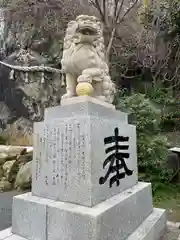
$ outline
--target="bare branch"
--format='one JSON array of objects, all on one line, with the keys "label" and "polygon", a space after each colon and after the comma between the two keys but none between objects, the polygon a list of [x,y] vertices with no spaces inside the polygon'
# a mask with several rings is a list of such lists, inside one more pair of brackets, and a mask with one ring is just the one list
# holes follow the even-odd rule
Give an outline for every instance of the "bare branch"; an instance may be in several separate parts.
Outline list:
[{"label": "bare branch", "polygon": [[106,0],[103,0],[103,11],[105,17],[106,15]]},{"label": "bare branch", "polygon": [[135,1],[127,10],[121,18],[122,19],[118,20],[117,24],[118,22],[118,24],[122,22],[123,20],[124,22],[124,18],[127,17],[125,16],[129,14],[128,13],[135,7],[138,2],[138,0],[135,0]]},{"label": "bare branch", "polygon": [[[109,33],[108,32],[109,37],[107,46],[106,57],[108,62],[109,57],[113,44],[115,37],[117,34],[117,28],[121,26],[119,25],[124,21],[126,16],[130,13],[135,6],[137,4],[138,0],[134,0],[133,5],[132,3],[126,11],[125,11],[123,15],[122,14],[121,14],[124,8],[124,6],[126,2],[125,0],[113,0],[109,1],[105,0],[90,0],[91,4],[97,9],[105,26],[105,29],[107,29]],[[102,4],[103,8],[102,10],[101,6]],[[107,38],[107,33],[106,36]]]},{"label": "bare branch", "polygon": [[111,35],[108,46],[106,52],[106,59],[108,62],[109,60],[108,61],[109,58],[109,57],[112,46],[114,39],[115,34],[116,32],[116,28],[114,28],[111,33]]},{"label": "bare branch", "polygon": [[101,8],[100,4],[98,0],[90,0],[89,2],[98,10],[101,17],[101,19],[104,23],[105,21],[105,16],[102,9]]},{"label": "bare branch", "polygon": [[[124,0],[121,0],[121,5],[120,3],[119,10],[118,11],[116,10],[115,20],[115,25],[117,22],[119,17],[122,10],[124,4]],[[117,1],[117,5],[116,9],[117,9],[118,7],[118,3]]]}]

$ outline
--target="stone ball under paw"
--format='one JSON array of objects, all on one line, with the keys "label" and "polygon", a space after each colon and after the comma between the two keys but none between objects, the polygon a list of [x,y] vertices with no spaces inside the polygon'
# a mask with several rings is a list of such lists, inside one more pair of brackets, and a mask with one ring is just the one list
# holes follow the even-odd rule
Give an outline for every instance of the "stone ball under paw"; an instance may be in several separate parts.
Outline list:
[{"label": "stone ball under paw", "polygon": [[76,92],[78,96],[91,96],[93,92],[94,89],[93,88],[91,84],[87,82],[82,82],[78,84],[76,88]]}]

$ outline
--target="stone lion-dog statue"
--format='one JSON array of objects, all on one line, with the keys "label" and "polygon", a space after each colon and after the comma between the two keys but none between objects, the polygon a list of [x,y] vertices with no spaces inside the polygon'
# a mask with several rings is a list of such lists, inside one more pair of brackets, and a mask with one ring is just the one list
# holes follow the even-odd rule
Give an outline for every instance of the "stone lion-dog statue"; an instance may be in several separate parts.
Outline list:
[{"label": "stone lion-dog statue", "polygon": [[61,62],[62,66],[62,71],[66,76],[66,94],[62,96],[62,99],[71,98],[77,96],[77,86],[82,83],[87,83],[92,86],[93,90],[91,96],[100,99],[104,101],[112,103],[115,90],[114,85],[109,75],[109,68],[106,62],[105,53],[105,48],[103,34],[103,29],[102,24],[95,16],[79,15],[75,21],[71,21],[68,25],[64,41],[64,48],[62,60]]}]

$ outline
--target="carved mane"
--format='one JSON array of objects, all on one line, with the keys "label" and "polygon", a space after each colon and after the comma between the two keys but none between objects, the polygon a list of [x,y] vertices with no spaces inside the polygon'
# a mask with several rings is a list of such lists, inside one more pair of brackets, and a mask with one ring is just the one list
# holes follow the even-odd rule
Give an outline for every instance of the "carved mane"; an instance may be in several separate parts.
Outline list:
[{"label": "carved mane", "polygon": [[81,15],[77,17],[75,21],[73,21],[69,22],[67,28],[64,40],[64,50],[67,50],[71,48],[75,49],[75,45],[77,44],[78,40],[78,36],[77,31],[79,26],[84,24],[85,23],[90,25],[88,26],[92,26],[96,29],[97,33],[96,38],[93,43],[93,45],[95,48],[99,56],[101,57],[102,61],[105,61],[105,48],[103,34],[103,29],[102,24],[99,19],[93,16]]}]

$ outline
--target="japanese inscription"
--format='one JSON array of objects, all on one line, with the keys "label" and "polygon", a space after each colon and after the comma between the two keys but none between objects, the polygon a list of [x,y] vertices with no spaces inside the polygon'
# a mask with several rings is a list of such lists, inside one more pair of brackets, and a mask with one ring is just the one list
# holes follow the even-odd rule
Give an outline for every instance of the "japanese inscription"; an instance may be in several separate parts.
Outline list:
[{"label": "japanese inscription", "polygon": [[57,150],[56,148],[57,153],[57,157],[58,161],[57,160],[57,164],[56,168],[57,166],[56,179],[58,185],[60,182],[60,161],[61,157],[60,159],[61,155],[61,151],[60,146],[61,148],[60,144],[61,144],[60,140],[62,139],[60,137],[61,135],[59,127],[57,130]]},{"label": "japanese inscription", "polygon": [[[126,175],[130,177],[133,173],[133,171],[129,169],[128,168],[126,164],[125,159],[129,159],[130,155],[128,152],[123,152],[119,150],[128,150],[129,148],[128,141],[129,143],[129,137],[119,136],[119,129],[115,128],[114,132],[114,136],[106,137],[104,140],[104,144],[106,145],[110,144],[114,144],[113,145],[106,148],[105,152],[106,154],[110,153],[110,154],[105,160],[103,164],[103,168],[106,168],[107,164],[109,167],[105,176],[100,178],[99,180],[99,184],[101,185],[106,183],[110,176],[109,184],[110,189],[115,182],[117,187],[120,185],[120,179],[124,179]],[[124,143],[121,146],[120,143]],[[124,170],[121,173],[120,170]],[[112,174],[116,174],[114,175],[111,177]]]},{"label": "japanese inscription", "polygon": [[52,152],[51,151],[52,163],[52,172],[53,170],[52,177],[52,185],[56,185],[56,166],[57,160],[56,162],[57,156],[57,143],[56,145],[57,135],[56,130],[54,127],[52,130],[52,142],[51,146]]},{"label": "japanese inscription", "polygon": [[[49,130],[48,125],[45,125],[44,130],[44,149],[41,150],[44,152],[44,157],[45,163],[48,167],[49,163],[49,146],[48,142]],[[44,181],[46,186],[50,185],[49,184],[49,181],[47,171],[45,174]]]},{"label": "japanese inscription", "polygon": [[[36,166],[35,167],[35,179],[38,180],[39,178],[38,174],[39,164],[39,159],[40,155],[39,157],[40,154],[38,150],[38,148],[36,148],[35,152],[34,150],[35,162]],[[35,145],[36,147],[39,143],[40,144],[39,138],[39,134],[36,134],[35,137],[35,144],[37,145]]]},{"label": "japanese inscription", "polygon": [[86,135],[84,131],[84,124],[82,127],[79,121],[72,123],[65,122],[61,123],[54,121],[53,125],[49,123],[45,123],[41,131],[37,131],[36,137],[37,139],[36,160],[36,170],[37,168],[36,176],[36,180],[41,180],[37,178],[41,167],[42,167],[41,175],[40,177],[46,186],[55,186],[57,185],[62,187],[66,190],[69,186],[73,184],[71,175],[74,175],[73,181],[77,181],[77,184],[85,180],[86,176],[85,152],[86,144]]},{"label": "japanese inscription", "polygon": [[81,158],[80,156],[81,162],[81,167],[82,171],[81,174],[83,179],[85,180],[86,179],[85,166],[85,135],[83,134],[82,133],[80,137],[81,147]]},{"label": "japanese inscription", "polygon": [[64,186],[66,190],[67,188],[68,172],[68,163],[67,165],[68,161],[68,149],[69,151],[68,147],[69,149],[68,138],[69,136],[68,135],[69,131],[68,133],[68,126],[66,123],[65,128],[65,140],[64,138],[65,146],[64,151],[65,153],[64,158],[65,162],[64,167]]}]

